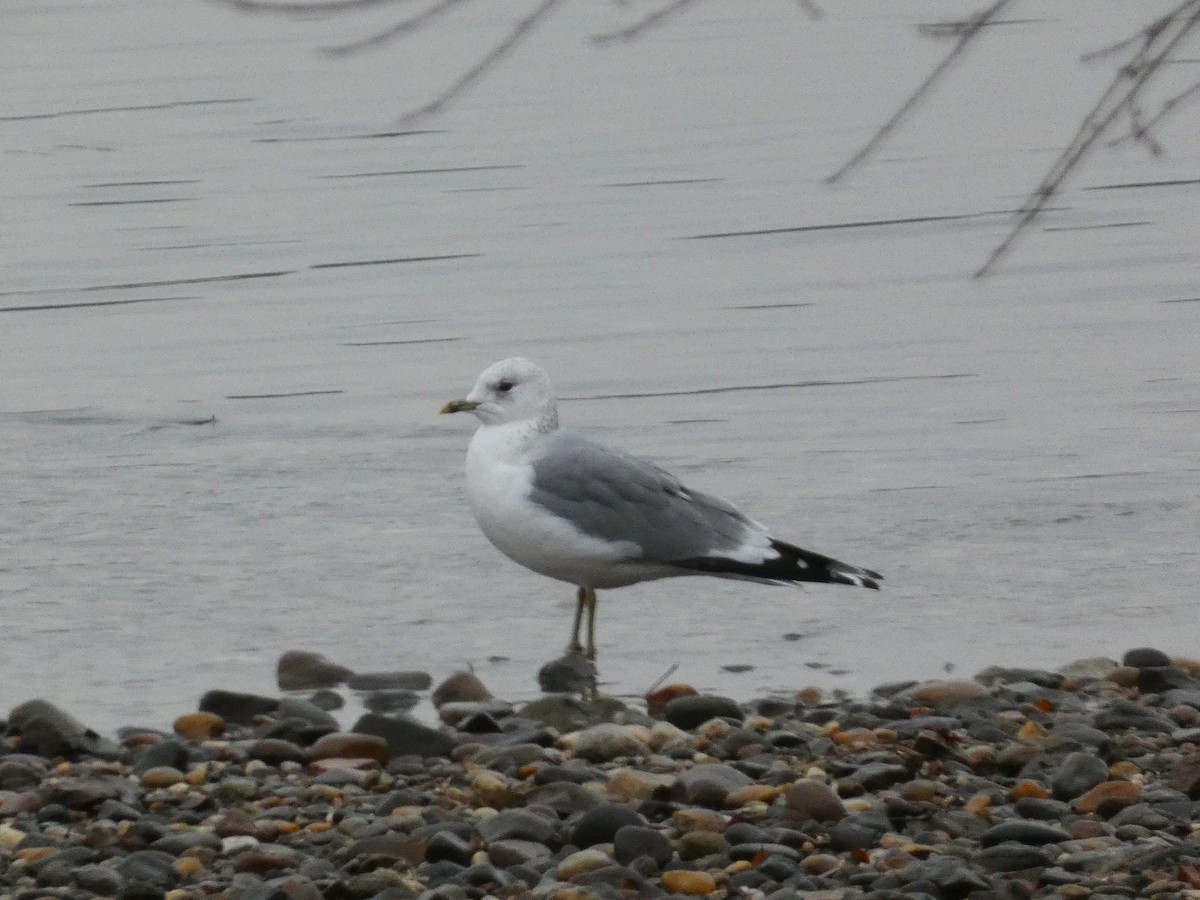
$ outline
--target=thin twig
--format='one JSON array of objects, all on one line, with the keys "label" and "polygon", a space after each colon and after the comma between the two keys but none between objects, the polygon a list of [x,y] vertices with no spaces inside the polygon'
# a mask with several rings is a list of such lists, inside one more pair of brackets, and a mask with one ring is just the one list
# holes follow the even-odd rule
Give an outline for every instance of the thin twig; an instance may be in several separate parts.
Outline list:
[{"label": "thin twig", "polygon": [[1145,122],[1134,122],[1130,133],[1110,140],[1106,143],[1106,147],[1114,147],[1131,140],[1151,140],[1149,132],[1164,119],[1178,108],[1186,100],[1200,93],[1200,81],[1163,102],[1160,106],[1158,111]]},{"label": "thin twig", "polygon": [[322,48],[322,52],[332,56],[349,55],[364,49],[381,45],[418,29],[457,6],[471,0],[441,0],[430,7],[400,22],[364,39],[337,46]]},{"label": "thin twig", "polygon": [[993,5],[970,20],[964,29],[955,46],[899,108],[877,131],[867,143],[844,165],[825,179],[827,183],[834,183],[873,153],[927,93],[935,83],[964,51],[970,42],[1011,0],[997,0]]},{"label": "thin twig", "polygon": [[436,98],[425,105],[402,116],[398,122],[407,123],[437,111],[462,92],[490,68],[502,59],[545,18],[562,0],[543,0],[536,9],[517,23],[509,34],[494,48],[454,83]]},{"label": "thin twig", "polygon": [[[1084,118],[1069,144],[1022,205],[1016,220],[1005,237],[974,274],[975,278],[983,278],[1010,248],[1029,223],[1041,212],[1062,183],[1121,112],[1132,105],[1134,99],[1180,43],[1200,21],[1200,0],[1187,0],[1178,11],[1193,7],[1186,19],[1172,13],[1167,27],[1155,29],[1131,63],[1120,67],[1116,75],[1099,100]],[[1162,46],[1152,54],[1148,51],[1157,43]]]},{"label": "thin twig", "polygon": [[677,662],[670,665],[664,673],[643,692],[643,696],[649,695],[658,688],[672,675],[678,670],[680,664]]},{"label": "thin twig", "polygon": [[699,0],[672,0],[669,3],[629,26],[615,31],[600,34],[593,36],[592,40],[599,43],[633,39],[645,31],[661,23],[671,16],[680,12]]}]

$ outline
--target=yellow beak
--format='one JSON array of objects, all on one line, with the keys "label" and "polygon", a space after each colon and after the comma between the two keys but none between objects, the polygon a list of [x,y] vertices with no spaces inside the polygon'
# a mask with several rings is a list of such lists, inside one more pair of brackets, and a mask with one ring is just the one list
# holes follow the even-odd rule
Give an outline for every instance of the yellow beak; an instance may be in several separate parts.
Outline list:
[{"label": "yellow beak", "polygon": [[470,412],[480,405],[476,402],[463,399],[451,401],[445,404],[440,411],[441,414],[447,414],[461,412]]}]

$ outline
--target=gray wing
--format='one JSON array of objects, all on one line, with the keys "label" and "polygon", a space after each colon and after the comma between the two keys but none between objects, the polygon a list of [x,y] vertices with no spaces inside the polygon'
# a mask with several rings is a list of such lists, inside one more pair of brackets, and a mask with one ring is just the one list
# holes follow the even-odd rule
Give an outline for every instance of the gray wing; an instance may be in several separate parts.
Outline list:
[{"label": "gray wing", "polygon": [[646,460],[567,430],[557,430],[547,437],[541,453],[533,459],[532,501],[571,523],[587,535],[614,542],[630,542],[640,548],[642,561],[669,564],[740,546],[748,530],[760,528],[725,500],[685,488],[675,476]]}]

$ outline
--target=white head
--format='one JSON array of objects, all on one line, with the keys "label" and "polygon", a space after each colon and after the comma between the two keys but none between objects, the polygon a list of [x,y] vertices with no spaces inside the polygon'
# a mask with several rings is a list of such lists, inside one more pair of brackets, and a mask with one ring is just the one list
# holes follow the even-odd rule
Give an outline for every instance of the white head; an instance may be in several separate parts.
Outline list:
[{"label": "white head", "polygon": [[531,420],[537,421],[541,430],[551,430],[557,426],[557,415],[555,399],[548,375],[534,363],[524,358],[514,356],[491,365],[479,377],[466,399],[448,402],[441,411],[447,413],[466,411],[472,412],[486,425]]}]

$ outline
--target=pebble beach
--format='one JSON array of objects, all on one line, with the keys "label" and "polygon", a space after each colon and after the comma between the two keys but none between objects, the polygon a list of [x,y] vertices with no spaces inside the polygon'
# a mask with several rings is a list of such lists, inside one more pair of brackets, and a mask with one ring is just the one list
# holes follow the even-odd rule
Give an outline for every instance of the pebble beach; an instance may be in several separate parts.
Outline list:
[{"label": "pebble beach", "polygon": [[[889,683],[862,698],[830,697],[813,688],[746,700],[701,694],[681,683],[657,687],[637,703],[590,693],[557,693],[515,706],[493,696],[476,676],[462,672],[436,685],[422,672],[358,673],[313,653],[291,652],[278,661],[279,697],[212,689],[167,727],[128,727],[104,736],[49,700],[29,700],[9,711],[0,745],[0,896],[24,900],[90,897],[247,900],[460,900],[488,897],[588,898],[725,897],[832,900],[864,898],[1135,898],[1200,897],[1200,663],[1140,647],[1115,657],[1078,660],[1055,670],[992,667],[964,680]],[[351,723],[336,712],[348,690],[359,691],[367,711]],[[405,711],[419,701],[437,710],[429,721]]]}]

